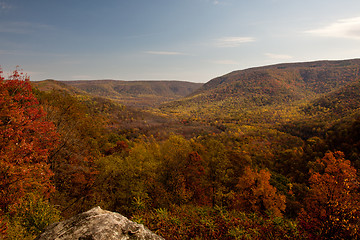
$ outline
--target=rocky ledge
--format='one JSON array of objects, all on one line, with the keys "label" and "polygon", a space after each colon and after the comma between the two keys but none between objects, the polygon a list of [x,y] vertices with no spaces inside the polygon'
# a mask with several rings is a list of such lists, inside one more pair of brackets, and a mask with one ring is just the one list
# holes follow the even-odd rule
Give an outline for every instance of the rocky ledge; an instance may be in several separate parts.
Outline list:
[{"label": "rocky ledge", "polygon": [[153,233],[142,225],[131,221],[120,214],[104,210],[99,207],[96,207],[88,211],[75,216],[67,220],[50,225],[43,234],[41,234],[36,240],[125,240],[129,239],[150,240],[164,240],[163,238]]}]

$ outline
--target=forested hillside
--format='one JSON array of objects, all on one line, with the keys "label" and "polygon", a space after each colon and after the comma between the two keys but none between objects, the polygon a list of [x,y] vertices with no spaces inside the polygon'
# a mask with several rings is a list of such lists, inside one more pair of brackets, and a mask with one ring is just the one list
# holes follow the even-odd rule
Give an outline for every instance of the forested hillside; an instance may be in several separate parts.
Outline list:
[{"label": "forested hillside", "polygon": [[360,60],[356,59],[355,60],[339,61],[322,61],[306,63],[300,63],[282,64],[236,71],[214,79],[209,82],[186,98],[163,105],[161,109],[183,115],[196,116],[197,118],[212,119],[217,118],[243,121],[247,115],[253,115],[252,111],[260,112],[270,108],[273,113],[273,107],[286,108],[290,105],[298,105],[301,101],[305,102],[345,86],[360,79]]},{"label": "forested hillside", "polygon": [[[192,89],[187,97],[155,107],[140,110],[100,96],[103,88],[83,83],[87,88],[50,81],[56,87],[32,88],[28,79],[16,71],[9,77],[0,79],[0,162],[1,166],[0,185],[0,235],[12,239],[34,239],[48,224],[98,206],[104,209],[118,212],[145,226],[166,239],[360,239],[360,117],[359,78],[360,60],[283,64],[236,71],[210,81],[196,91]],[[107,81],[96,86],[106,85],[106,95],[115,90]],[[126,94],[136,94],[136,89],[130,90],[124,87]],[[182,89],[178,96],[188,93]]]},{"label": "forested hillside", "polygon": [[[287,84],[293,88],[296,86],[301,89],[306,89],[312,92],[317,92],[319,93],[328,91],[339,86],[343,86],[350,81],[354,81],[353,77],[359,77],[359,71],[360,59],[351,59],[353,60],[333,61],[321,61],[297,63],[287,63],[246,69],[235,71],[220,77],[214,79],[205,84],[202,88],[197,91],[199,93],[212,89],[218,88],[230,83],[237,82],[244,84],[248,81],[250,85],[254,81],[263,82],[261,76],[272,76],[271,80],[274,82],[282,82],[282,84]],[[255,78],[256,74],[260,77]]]},{"label": "forested hillside", "polygon": [[57,89],[63,88],[65,91],[80,93],[87,93],[95,96],[107,98],[118,101],[123,104],[129,106],[134,106],[139,108],[159,105],[161,103],[178,99],[187,96],[202,86],[204,84],[181,81],[131,81],[109,80],[92,80],[88,81],[84,80],[74,81],[63,81],[45,80],[47,81],[33,82],[33,84],[42,90]]}]

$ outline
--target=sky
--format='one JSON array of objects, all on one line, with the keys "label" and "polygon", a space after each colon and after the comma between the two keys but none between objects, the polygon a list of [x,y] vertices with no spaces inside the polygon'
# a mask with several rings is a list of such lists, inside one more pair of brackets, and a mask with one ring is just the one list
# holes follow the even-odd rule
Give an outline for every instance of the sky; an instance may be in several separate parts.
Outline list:
[{"label": "sky", "polygon": [[121,80],[177,80],[197,82],[205,82],[235,70],[286,62],[299,62],[321,60],[340,60],[360,57],[360,0],[191,0],[0,0],[0,66],[5,73],[11,72],[18,66],[34,81],[47,79],[68,80],[114,79]]}]

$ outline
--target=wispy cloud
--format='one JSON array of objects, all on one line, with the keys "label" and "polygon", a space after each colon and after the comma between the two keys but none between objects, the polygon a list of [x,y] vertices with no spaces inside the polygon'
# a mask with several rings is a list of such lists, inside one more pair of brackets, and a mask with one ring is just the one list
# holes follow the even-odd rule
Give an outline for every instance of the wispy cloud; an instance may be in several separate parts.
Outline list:
[{"label": "wispy cloud", "polygon": [[170,51],[146,51],[147,54],[158,55],[186,55],[185,53]]},{"label": "wispy cloud", "polygon": [[308,33],[320,36],[329,37],[345,38],[354,39],[360,39],[360,17],[357,17],[353,18],[341,19],[328,25],[321,28],[306,31],[305,33]]},{"label": "wispy cloud", "polygon": [[200,1],[205,1],[214,5],[228,5],[227,1],[225,0],[202,0]]},{"label": "wispy cloud", "polygon": [[0,55],[23,55],[19,52],[14,50],[1,50],[0,48]]},{"label": "wispy cloud", "polygon": [[276,59],[281,60],[281,59],[285,60],[293,58],[292,56],[284,54],[277,54],[269,53],[265,53],[265,57],[266,56],[272,59]]},{"label": "wispy cloud", "polygon": [[237,47],[245,43],[254,42],[255,40],[255,38],[251,37],[224,37],[219,39],[218,38],[215,42],[215,45],[218,47]]},{"label": "wispy cloud", "polygon": [[212,63],[223,65],[235,65],[239,64],[239,63],[233,60],[214,60],[216,61],[212,61]]},{"label": "wispy cloud", "polygon": [[[3,55],[11,55],[24,56],[28,56],[45,57],[43,56],[52,57],[59,57],[57,58],[64,57],[69,57],[69,55],[64,53],[60,53],[44,52],[29,51],[15,50],[6,50],[0,49],[0,56]],[[81,61],[80,61],[77,63],[81,63]],[[71,61],[72,63],[75,61]]]},{"label": "wispy cloud", "polygon": [[40,24],[27,22],[3,22],[1,23],[0,24],[0,33],[9,33],[22,34],[26,34],[34,32],[38,30],[47,30],[52,29],[52,27],[48,25],[44,24]]},{"label": "wispy cloud", "polygon": [[2,10],[6,10],[14,8],[13,7],[13,5],[11,5],[3,1],[0,1],[0,9]]}]

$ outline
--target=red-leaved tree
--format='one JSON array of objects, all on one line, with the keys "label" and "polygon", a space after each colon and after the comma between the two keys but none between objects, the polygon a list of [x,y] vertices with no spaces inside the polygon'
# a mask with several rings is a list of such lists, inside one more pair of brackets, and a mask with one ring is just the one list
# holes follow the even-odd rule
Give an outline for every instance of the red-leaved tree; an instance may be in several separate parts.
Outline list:
[{"label": "red-leaved tree", "polygon": [[9,78],[5,79],[1,70],[0,73],[0,212],[6,213],[10,213],[16,206],[22,202],[24,196],[28,193],[35,193],[42,197],[47,197],[54,189],[50,179],[53,174],[49,168],[48,159],[49,154],[56,144],[58,136],[52,123],[44,120],[45,114],[34,95],[28,77],[16,69]]}]

